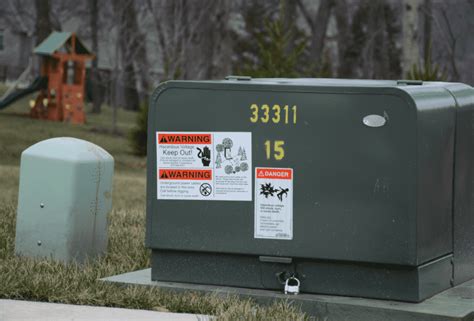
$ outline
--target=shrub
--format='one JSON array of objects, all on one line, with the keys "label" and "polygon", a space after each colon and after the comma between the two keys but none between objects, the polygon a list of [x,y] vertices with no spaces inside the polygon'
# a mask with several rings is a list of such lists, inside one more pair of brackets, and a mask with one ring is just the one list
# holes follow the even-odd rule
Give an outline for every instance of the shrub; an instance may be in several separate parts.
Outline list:
[{"label": "shrub", "polygon": [[424,62],[419,64],[414,64],[410,71],[407,75],[407,79],[415,80],[432,81],[443,81],[447,80],[447,76],[445,70],[443,70],[439,64],[433,62],[431,56],[431,47],[428,52]]},{"label": "shrub", "polygon": [[290,31],[284,29],[284,21],[280,18],[275,20],[265,20],[264,25],[264,29],[261,34],[257,35],[258,55],[258,61],[249,60],[244,62],[244,68],[237,73],[257,77],[296,77],[299,75],[297,67],[302,57],[307,44],[306,39],[301,39],[291,51],[287,53],[286,49],[291,39]]}]

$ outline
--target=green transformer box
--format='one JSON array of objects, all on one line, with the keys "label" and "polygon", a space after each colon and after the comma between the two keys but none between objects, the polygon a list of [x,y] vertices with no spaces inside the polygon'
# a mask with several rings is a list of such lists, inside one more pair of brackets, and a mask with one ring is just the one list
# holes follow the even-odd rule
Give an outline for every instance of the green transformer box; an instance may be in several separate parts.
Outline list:
[{"label": "green transformer box", "polygon": [[146,244],[152,251],[152,280],[275,290],[283,290],[288,280],[298,279],[299,292],[363,297],[418,302],[474,277],[474,89],[466,84],[441,82],[315,79],[253,79],[246,77],[231,76],[221,81],[170,81],[159,86],[151,98],[148,117],[147,216]]}]

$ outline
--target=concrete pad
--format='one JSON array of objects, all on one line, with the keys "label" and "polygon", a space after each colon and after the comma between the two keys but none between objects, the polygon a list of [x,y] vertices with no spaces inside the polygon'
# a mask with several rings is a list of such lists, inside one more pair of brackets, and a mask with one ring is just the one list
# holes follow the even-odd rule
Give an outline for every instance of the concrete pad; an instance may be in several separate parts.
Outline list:
[{"label": "concrete pad", "polygon": [[305,312],[321,320],[330,321],[401,321],[474,321],[474,279],[450,289],[420,303],[407,303],[401,302],[327,295],[301,294],[296,296],[288,295],[276,291],[241,288],[167,282],[157,282],[151,281],[151,269],[146,269],[114,276],[102,279],[103,281],[119,283],[125,285],[130,284],[150,286],[155,286],[163,290],[179,292],[184,291],[192,291],[206,293],[214,293],[225,296],[231,294],[237,295],[244,298],[251,298],[262,304],[269,304],[277,300],[287,300],[300,307]]},{"label": "concrete pad", "polygon": [[130,320],[153,321],[206,321],[211,320],[209,316],[186,314],[150,311],[116,308],[86,306],[26,301],[8,300],[0,300],[0,321],[82,321],[111,321]]}]

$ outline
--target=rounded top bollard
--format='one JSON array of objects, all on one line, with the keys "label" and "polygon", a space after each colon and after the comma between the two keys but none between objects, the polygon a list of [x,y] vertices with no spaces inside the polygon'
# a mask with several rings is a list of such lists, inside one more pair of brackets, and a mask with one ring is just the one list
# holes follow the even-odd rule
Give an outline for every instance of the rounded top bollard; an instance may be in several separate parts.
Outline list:
[{"label": "rounded top bollard", "polygon": [[64,161],[79,162],[92,162],[100,160],[101,161],[113,161],[113,157],[105,150],[99,146],[84,140],[70,137],[61,137],[57,138],[53,138],[41,141],[31,146],[22,152],[22,156],[29,156],[53,159],[59,159]]},{"label": "rounded top bollard", "polygon": [[21,256],[48,258],[65,262],[84,262],[104,254],[107,248],[107,217],[112,207],[112,198],[114,159],[106,150],[92,143],[79,139],[66,137],[44,140],[26,149],[22,154],[21,159],[15,246],[15,252]]}]

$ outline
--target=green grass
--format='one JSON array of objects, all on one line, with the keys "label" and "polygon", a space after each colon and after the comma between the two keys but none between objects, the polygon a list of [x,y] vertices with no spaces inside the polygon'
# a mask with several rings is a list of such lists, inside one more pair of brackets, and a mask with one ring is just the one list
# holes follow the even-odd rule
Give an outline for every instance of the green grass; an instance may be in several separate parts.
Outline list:
[{"label": "green grass", "polygon": [[[121,287],[113,284],[98,281],[99,278],[149,267],[149,251],[144,247],[146,160],[133,156],[126,138],[127,131],[134,126],[135,113],[120,110],[118,117],[118,128],[124,135],[116,136],[111,134],[111,110],[106,107],[101,115],[88,115],[87,124],[78,126],[46,121],[33,120],[25,116],[28,111],[28,97],[0,112],[0,298],[66,303],[86,305],[107,306],[165,311],[209,314],[217,316],[219,320],[304,320],[309,319],[296,308],[287,303],[277,303],[267,307],[262,307],[249,300],[242,300],[231,296],[224,298],[213,295],[205,295],[193,293],[172,294],[163,292],[158,289],[140,286]],[[113,208],[110,214],[109,244],[106,256],[82,265],[71,264],[67,265],[47,260],[21,258],[14,256],[14,242],[20,156],[24,149],[41,140],[60,136],[67,136],[85,139],[102,146],[114,156],[116,164],[113,191]]]}]

